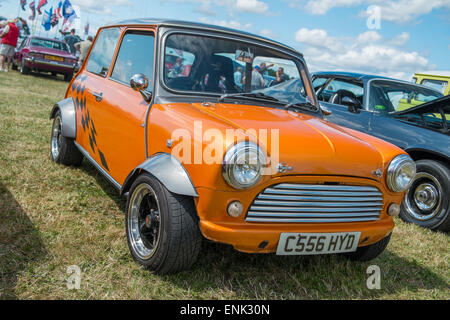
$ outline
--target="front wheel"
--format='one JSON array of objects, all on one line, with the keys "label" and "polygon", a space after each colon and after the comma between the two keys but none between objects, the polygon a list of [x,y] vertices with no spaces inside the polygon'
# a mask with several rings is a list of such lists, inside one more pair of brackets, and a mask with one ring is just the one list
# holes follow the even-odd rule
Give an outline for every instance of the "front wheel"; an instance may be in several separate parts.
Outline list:
[{"label": "front wheel", "polygon": [[442,163],[431,160],[421,160],[416,162],[417,169],[417,173],[411,187],[407,193],[404,201],[402,205],[402,209],[399,217],[406,222],[413,223],[425,228],[438,231],[448,232],[450,229],[450,169]]},{"label": "front wheel", "polygon": [[357,261],[362,262],[370,261],[374,259],[380,255],[386,248],[390,241],[391,235],[390,233],[389,235],[376,243],[367,246],[361,247],[358,248],[356,252],[353,252],[344,254],[347,258],[353,261]]},{"label": "front wheel", "polygon": [[152,175],[145,173],[136,179],[130,190],[127,202],[125,221],[128,246],[134,260],[146,268],[158,274],[165,274],[174,273],[189,269],[196,261],[199,253],[202,239],[198,224],[198,220],[193,199],[189,197],[171,193]]}]

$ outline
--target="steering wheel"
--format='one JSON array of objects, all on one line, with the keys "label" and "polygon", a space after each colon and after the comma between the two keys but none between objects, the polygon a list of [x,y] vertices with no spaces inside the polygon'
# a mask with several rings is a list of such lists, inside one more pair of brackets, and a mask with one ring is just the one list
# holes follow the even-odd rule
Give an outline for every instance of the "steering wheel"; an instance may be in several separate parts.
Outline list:
[{"label": "steering wheel", "polygon": [[336,91],[331,97],[329,101],[330,103],[337,104],[342,104],[342,100],[344,97],[348,97],[353,99],[359,103],[359,101],[354,93],[350,91],[343,89]]}]

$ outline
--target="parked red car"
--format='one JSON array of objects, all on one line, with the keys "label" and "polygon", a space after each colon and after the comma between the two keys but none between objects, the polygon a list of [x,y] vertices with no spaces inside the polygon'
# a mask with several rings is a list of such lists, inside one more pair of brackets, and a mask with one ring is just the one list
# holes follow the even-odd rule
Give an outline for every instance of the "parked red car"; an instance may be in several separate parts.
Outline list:
[{"label": "parked red car", "polygon": [[58,74],[64,75],[64,80],[69,81],[71,80],[77,65],[77,58],[71,53],[68,45],[63,41],[41,37],[30,36],[24,39],[14,55],[13,64],[14,69],[19,68],[21,74],[27,74],[31,71],[40,72],[49,72],[56,76]]}]

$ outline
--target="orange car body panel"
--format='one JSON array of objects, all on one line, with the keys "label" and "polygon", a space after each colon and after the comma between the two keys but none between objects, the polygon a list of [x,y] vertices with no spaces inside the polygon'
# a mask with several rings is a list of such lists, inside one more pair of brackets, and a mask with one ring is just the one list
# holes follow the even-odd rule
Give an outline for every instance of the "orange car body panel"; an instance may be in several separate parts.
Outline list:
[{"label": "orange car body panel", "polygon": [[[359,132],[337,126],[311,115],[273,108],[247,105],[214,103],[207,104],[195,103],[179,103],[153,104],[148,112],[149,107],[140,94],[123,84],[110,79],[111,69],[105,78],[90,73],[83,67],[74,79],[65,96],[84,101],[89,109],[90,130],[77,130],[76,141],[120,186],[135,168],[146,160],[146,146],[148,157],[160,152],[172,154],[177,157],[186,169],[199,196],[195,200],[201,231],[206,238],[232,245],[238,250],[246,252],[275,252],[281,232],[361,232],[360,247],[376,243],[391,232],[394,227],[393,219],[387,215],[387,208],[392,203],[400,204],[405,193],[393,193],[386,187],[385,176],[389,163],[395,156],[405,153],[400,149],[386,142]],[[337,223],[250,223],[245,221],[245,213],[256,196],[266,188],[282,182],[318,184],[328,182],[350,185],[368,185],[377,187],[383,194],[384,200],[380,220],[369,222]],[[241,129],[249,139],[259,143],[258,137],[247,131],[266,129],[269,133],[268,145],[259,144],[271,156],[271,144],[270,133],[273,128],[279,131],[279,147],[280,161],[289,164],[293,170],[286,173],[275,171],[270,175],[265,175],[256,186],[248,190],[237,190],[228,185],[222,177],[222,167],[220,163],[212,164],[196,163],[195,154],[206,149],[211,142],[203,138],[203,133],[209,129],[214,129],[226,136],[227,129]],[[171,148],[166,142],[173,137],[174,131],[181,129],[190,134],[192,141],[189,146],[191,157],[174,152],[182,141],[175,141]],[[227,216],[227,205],[234,200],[240,200],[244,207],[244,214],[238,218]],[[81,129],[86,114],[77,111],[77,127]],[[227,150],[235,141],[223,139],[223,151]],[[103,92],[103,99],[100,103],[92,96],[96,92]],[[269,241],[264,250],[258,247],[262,241]],[[385,174],[378,178],[373,172],[379,169]],[[107,166],[102,162],[100,151],[105,159]],[[78,86],[85,87],[81,95]],[[153,27],[142,28],[157,32]],[[224,154],[217,154],[218,158],[223,159]],[[122,36],[127,29],[122,27]],[[113,60],[117,57],[118,45]],[[144,130],[147,123],[147,138]]]}]

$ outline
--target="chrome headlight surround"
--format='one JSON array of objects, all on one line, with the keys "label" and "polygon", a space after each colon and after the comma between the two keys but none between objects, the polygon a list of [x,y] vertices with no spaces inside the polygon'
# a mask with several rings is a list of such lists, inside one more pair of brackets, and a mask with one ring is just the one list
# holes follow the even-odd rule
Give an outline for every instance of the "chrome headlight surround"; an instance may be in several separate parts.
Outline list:
[{"label": "chrome headlight surround", "polygon": [[407,155],[403,154],[396,157],[392,160],[389,166],[387,171],[387,175],[386,179],[387,185],[391,191],[396,192],[404,192],[410,188],[416,174],[416,165],[414,161]]},{"label": "chrome headlight surround", "polygon": [[258,183],[261,178],[266,161],[265,155],[261,150],[258,145],[252,142],[239,142],[228,150],[224,158],[222,172],[223,177],[228,184],[234,188],[239,189],[247,189],[252,187]]}]

